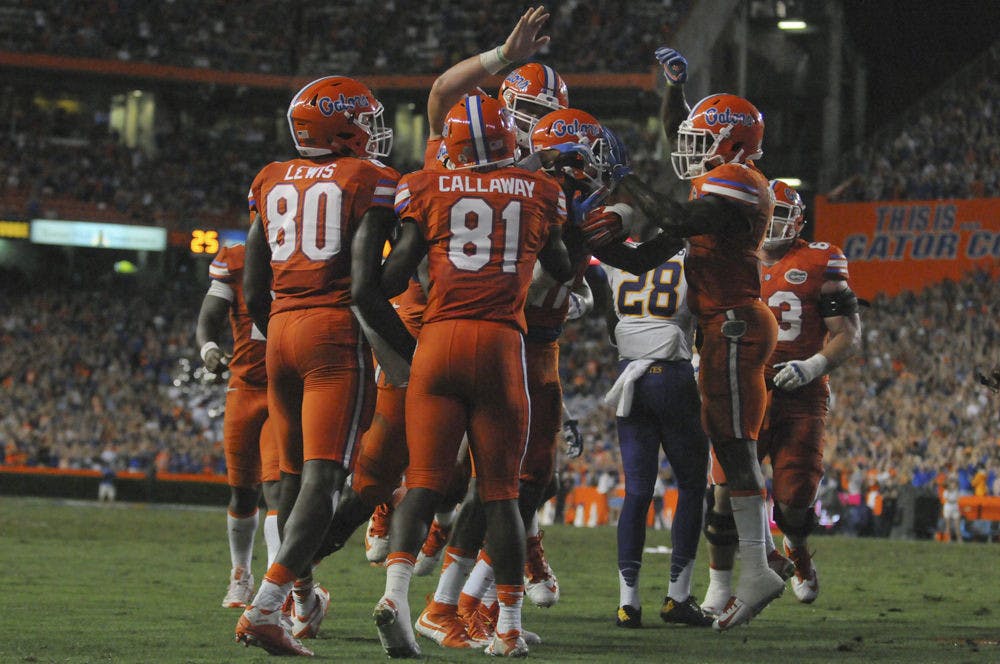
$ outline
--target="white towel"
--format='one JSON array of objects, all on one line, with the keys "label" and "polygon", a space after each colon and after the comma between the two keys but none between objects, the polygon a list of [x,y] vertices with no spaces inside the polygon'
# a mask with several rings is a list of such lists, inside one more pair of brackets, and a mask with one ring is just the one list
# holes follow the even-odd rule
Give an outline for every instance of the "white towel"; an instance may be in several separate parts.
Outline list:
[{"label": "white towel", "polygon": [[631,361],[625,368],[612,387],[604,397],[605,402],[609,404],[617,403],[616,415],[620,417],[627,417],[631,411],[634,394],[634,382],[656,361],[652,359],[640,359]]}]

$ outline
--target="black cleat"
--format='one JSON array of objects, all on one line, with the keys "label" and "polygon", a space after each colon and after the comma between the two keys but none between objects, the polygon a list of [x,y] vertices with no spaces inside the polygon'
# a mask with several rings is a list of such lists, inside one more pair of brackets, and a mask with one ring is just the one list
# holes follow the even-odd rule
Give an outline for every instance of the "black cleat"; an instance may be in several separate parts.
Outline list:
[{"label": "black cleat", "polygon": [[619,627],[633,629],[641,628],[641,608],[634,607],[629,605],[625,605],[618,608],[616,618],[616,625]]},{"label": "black cleat", "polygon": [[704,613],[692,595],[689,595],[685,600],[681,601],[674,600],[668,596],[664,598],[664,603],[660,611],[660,617],[664,622],[688,625],[698,627],[711,627],[714,619]]}]

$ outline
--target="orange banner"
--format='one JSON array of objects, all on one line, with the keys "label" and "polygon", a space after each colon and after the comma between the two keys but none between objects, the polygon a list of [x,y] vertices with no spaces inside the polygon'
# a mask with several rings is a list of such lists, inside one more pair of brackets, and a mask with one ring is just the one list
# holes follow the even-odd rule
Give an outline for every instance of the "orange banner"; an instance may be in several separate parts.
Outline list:
[{"label": "orange banner", "polygon": [[879,293],[893,295],[905,290],[917,291],[945,279],[956,280],[976,268],[1000,274],[1000,198],[929,201],[888,201],[857,203],[831,203],[823,196],[817,196],[815,202],[815,240],[833,243],[843,249],[848,261],[853,288],[861,297],[870,298]]}]

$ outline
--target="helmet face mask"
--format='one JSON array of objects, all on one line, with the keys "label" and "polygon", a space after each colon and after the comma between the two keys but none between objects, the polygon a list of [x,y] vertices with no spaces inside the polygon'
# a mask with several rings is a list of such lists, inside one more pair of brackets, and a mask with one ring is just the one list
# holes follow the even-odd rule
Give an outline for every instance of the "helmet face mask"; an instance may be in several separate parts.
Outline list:
[{"label": "helmet face mask", "polygon": [[772,250],[780,249],[791,244],[800,234],[805,224],[804,212],[805,206],[797,191],[779,180],[773,180],[770,185],[775,197],[774,210],[763,243],[763,248]]},{"label": "helmet face mask", "polygon": [[554,175],[565,185],[569,184],[574,189],[589,193],[604,185],[604,176],[608,166],[608,146],[604,136],[602,125],[592,115],[577,109],[567,108],[548,113],[537,121],[530,135],[530,149],[532,153],[556,150],[561,152],[545,170]]},{"label": "helmet face mask", "polygon": [[677,146],[671,153],[671,162],[676,175],[682,179],[692,179],[702,175],[712,168],[727,163],[744,163],[761,157],[764,124],[761,114],[749,101],[734,95],[722,94],[707,97],[696,104],[691,110],[687,119],[680,123],[677,134]]},{"label": "helmet face mask", "polygon": [[504,80],[497,96],[512,113],[516,124],[518,145],[525,149],[530,149],[530,139],[532,130],[539,119],[552,111],[566,108],[568,104],[568,95],[566,85],[558,74],[550,67],[536,63],[528,63],[512,71]]},{"label": "helmet face mask", "polygon": [[301,156],[311,158],[329,156],[351,156],[362,158],[388,156],[392,146],[393,132],[384,123],[384,108],[367,87],[355,80],[340,76],[332,76],[315,80],[303,87],[292,99],[287,114],[291,135],[296,148]]}]

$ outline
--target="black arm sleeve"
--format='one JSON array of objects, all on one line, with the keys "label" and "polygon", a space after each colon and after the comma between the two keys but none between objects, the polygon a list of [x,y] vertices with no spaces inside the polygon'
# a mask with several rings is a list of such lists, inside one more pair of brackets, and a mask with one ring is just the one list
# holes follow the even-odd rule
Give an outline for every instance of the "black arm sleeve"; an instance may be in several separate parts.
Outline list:
[{"label": "black arm sleeve", "polygon": [[748,207],[715,195],[710,195],[681,203],[652,190],[643,182],[633,175],[629,175],[621,182],[625,190],[630,194],[641,211],[666,234],[676,238],[690,237],[700,235],[722,235],[733,234],[749,230],[751,211]]},{"label": "black arm sleeve", "polygon": [[859,302],[854,292],[848,286],[847,288],[838,290],[832,293],[821,293],[818,310],[822,318],[829,318],[839,316],[846,316],[858,313],[859,309]]}]

